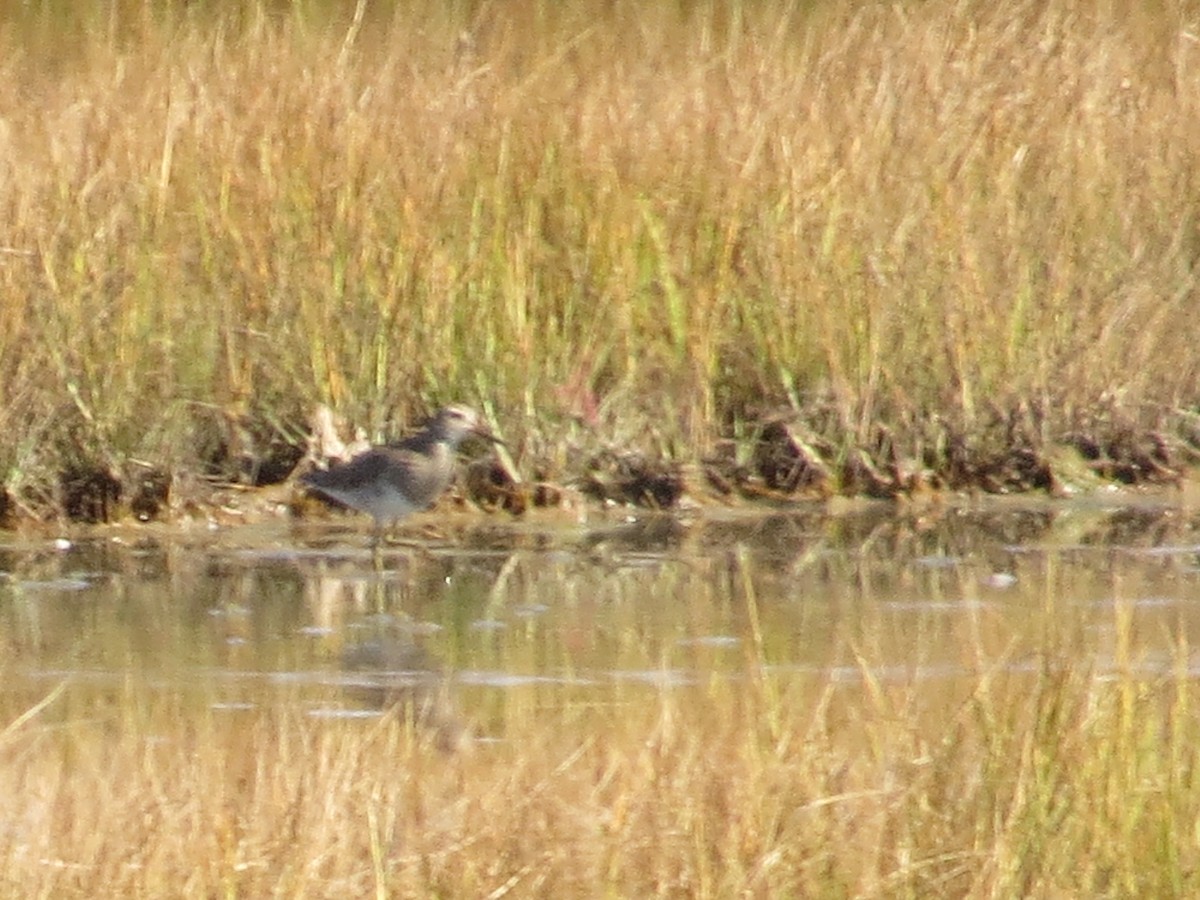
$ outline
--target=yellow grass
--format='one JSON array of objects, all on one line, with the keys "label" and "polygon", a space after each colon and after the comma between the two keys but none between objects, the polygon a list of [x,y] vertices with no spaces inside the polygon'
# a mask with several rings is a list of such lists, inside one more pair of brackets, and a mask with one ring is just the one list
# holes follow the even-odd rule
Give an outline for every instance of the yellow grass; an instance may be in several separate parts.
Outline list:
[{"label": "yellow grass", "polygon": [[[353,557],[309,552],[271,567],[227,543],[127,550],[95,542],[111,584],[55,601],[46,581],[92,557],[50,560],[15,549],[0,707],[0,894],[24,897],[733,897],[1191,897],[1200,889],[1200,728],[1193,688],[1197,621],[1186,595],[1195,578],[1184,550],[1192,516],[1150,509],[1092,516],[1080,509],[1060,515],[962,515],[881,522],[869,516],[700,524],[670,539],[599,530],[589,559],[572,556],[573,535],[548,535],[506,558],[486,553],[483,541],[466,557],[390,555],[388,575],[369,578]],[[314,717],[355,698],[326,682],[341,647],[409,616],[417,626],[442,625],[427,649],[448,670],[537,676],[500,685],[453,679],[447,695],[480,739],[453,753],[403,711],[387,719]],[[1002,592],[979,583],[1006,558],[1017,584]],[[61,687],[29,673],[57,669],[73,673]],[[923,565],[929,553],[958,561],[952,568]],[[1031,552],[1005,556],[1008,541],[1026,544]],[[716,647],[695,638],[733,637]],[[298,635],[315,624],[325,637]]]},{"label": "yellow grass", "polygon": [[1003,897],[1022,896],[1189,896],[1196,890],[1197,736],[1186,676],[1097,679],[1075,666],[1048,660],[1025,675],[994,669],[953,684],[865,682],[862,686],[758,673],[688,689],[621,688],[611,703],[572,703],[561,687],[531,697],[510,691],[498,741],[446,756],[401,721],[331,721],[307,718],[293,706],[218,712],[129,697],[115,709],[91,709],[61,700],[3,734],[1,885],[12,896],[160,897],[817,896]]},{"label": "yellow grass", "polygon": [[1050,441],[1091,413],[1149,426],[1196,401],[1196,158],[1200,148],[1200,10],[1185,0],[1136,5],[1054,2],[600,4],[577,0],[526,4],[5,4],[0,28],[0,212],[5,223],[0,270],[0,452],[13,496],[34,508],[46,499],[48,474],[81,463],[120,470],[134,462],[227,474],[303,442],[305,416],[324,400],[377,436],[437,402],[469,399],[495,411],[511,434],[577,440],[577,416],[595,440],[633,441],[680,456],[697,455],[767,409],[824,409],[818,428],[836,442],[867,442],[880,424],[905,448],[937,450],[947,428],[975,435],[1024,402],[1033,439]]}]

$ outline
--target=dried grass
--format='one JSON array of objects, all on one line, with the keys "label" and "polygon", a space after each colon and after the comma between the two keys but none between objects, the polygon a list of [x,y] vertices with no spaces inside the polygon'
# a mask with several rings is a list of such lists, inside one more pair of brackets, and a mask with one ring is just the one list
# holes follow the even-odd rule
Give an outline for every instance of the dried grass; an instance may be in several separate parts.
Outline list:
[{"label": "dried grass", "polygon": [[22,5],[0,29],[0,77],[13,88],[0,99],[0,211],[6,224],[0,268],[0,451],[17,501],[38,507],[54,474],[77,461],[118,470],[132,462],[230,474],[279,445],[302,445],[305,417],[324,400],[377,437],[435,403],[467,399],[501,411],[512,432],[565,440],[579,431],[689,456],[769,409],[831,402],[842,441],[863,441],[881,424],[917,449],[931,437],[916,422],[935,418],[971,435],[997,410],[1032,403],[1046,441],[1097,407],[1149,425],[1197,399],[1195,284],[1199,73],[1195,4],[1166,1],[1123,10],[1100,3],[728,4],[680,7],[579,3],[232,6],[205,4]]}]

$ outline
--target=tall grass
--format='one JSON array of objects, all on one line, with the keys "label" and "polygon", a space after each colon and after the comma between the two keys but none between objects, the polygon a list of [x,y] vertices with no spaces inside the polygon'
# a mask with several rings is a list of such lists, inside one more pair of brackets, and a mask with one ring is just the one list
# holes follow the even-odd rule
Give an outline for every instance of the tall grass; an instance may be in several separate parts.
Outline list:
[{"label": "tall grass", "polygon": [[[354,557],[317,550],[284,561],[228,542],[129,547],[105,540],[53,557],[14,546],[1,625],[8,651],[0,700],[0,886],[17,897],[522,896],[1188,897],[1197,895],[1200,736],[1194,698],[1195,574],[1185,547],[1196,517],[1175,511],[1051,514],[1039,509],[1025,515],[755,520],[753,527],[701,522],[679,534],[606,532],[596,544],[559,535],[505,553],[483,537],[466,556],[390,554],[386,577],[368,577]],[[445,666],[451,676],[430,732],[405,719],[314,717],[361,696],[364,683],[334,687],[334,658],[392,630],[407,650],[416,633],[430,657],[400,656],[408,673]],[[438,749],[450,719],[473,722],[481,739],[452,754]],[[987,586],[980,578],[1005,571],[1017,579],[1008,589]],[[82,574],[92,590],[55,585]]]},{"label": "tall grass", "polygon": [[218,712],[130,696],[114,708],[57,700],[3,732],[0,881],[13,896],[472,896],[859,896],[863,897],[1190,896],[1196,892],[1197,736],[1183,648],[1176,676],[1096,678],[1078,664],[1049,661],[1025,675],[994,667],[954,684],[877,682],[865,657],[863,686],[757,671],[693,688],[628,687],[603,704],[512,692],[497,741],[447,756],[400,720],[330,722],[304,717],[294,706]]},{"label": "tall grass", "polygon": [[33,504],[46,473],[78,461],[118,468],[132,461],[228,474],[279,444],[300,445],[309,408],[324,400],[377,436],[431,404],[463,398],[495,408],[514,434],[566,436],[575,417],[600,436],[693,454],[766,410],[824,404],[844,441],[865,440],[879,424],[919,443],[931,418],[978,430],[996,411],[1030,403],[1047,440],[1097,408],[1149,425],[1197,401],[1195,290],[1200,10],[1185,0],[1124,7],[1058,2],[877,4],[606,4],[577,2],[520,4],[25,4],[4,7],[0,32],[0,210],[0,424],[10,492]]}]

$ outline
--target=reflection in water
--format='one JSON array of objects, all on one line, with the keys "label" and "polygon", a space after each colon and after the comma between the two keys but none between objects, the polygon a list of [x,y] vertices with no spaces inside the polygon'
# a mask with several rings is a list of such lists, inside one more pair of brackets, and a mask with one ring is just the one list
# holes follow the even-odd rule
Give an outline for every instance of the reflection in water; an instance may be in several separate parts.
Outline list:
[{"label": "reflection in water", "polygon": [[447,752],[462,749],[469,742],[470,732],[451,703],[449,681],[432,655],[399,629],[394,627],[384,629],[374,638],[348,646],[342,653],[343,669],[361,675],[347,682],[348,692],[362,703],[397,715],[433,736],[435,745]]},{"label": "reflection in water", "polygon": [[[803,896],[878,894],[1018,896],[1059,892],[1088,870],[1101,890],[1142,884],[1138,866],[1108,878],[1138,832],[1169,855],[1194,832],[1195,714],[1188,678],[1200,668],[1196,518],[1183,510],[1124,512],[1047,507],[1013,512],[950,510],[751,516],[733,509],[686,517],[645,516],[585,530],[494,518],[451,539],[368,554],[364,532],[249,529],[198,535],[143,530],[131,544],[110,531],[61,549],[48,542],[0,545],[0,713],[2,717],[0,831],[13,896],[275,895],[556,896],[673,894]],[[1155,897],[1186,892],[1167,879],[1140,892]],[[1077,849],[1097,842],[1104,849],[1077,866]],[[1176,865],[1156,854],[1145,871]]]},{"label": "reflection in water", "polygon": [[9,685],[39,683],[74,672],[80,682],[188,695],[216,710],[285,704],[316,711],[345,703],[347,677],[359,703],[396,708],[447,747],[468,742],[472,731],[503,738],[512,704],[548,709],[638,702],[643,692],[722,679],[734,685],[761,670],[843,678],[868,662],[884,676],[939,677],[999,664],[1015,668],[1060,651],[1066,635],[1076,635],[1094,665],[1157,664],[1177,642],[1200,645],[1195,516],[1168,508],[1107,510],[1047,504],[1010,510],[948,509],[909,516],[876,510],[834,517],[813,510],[772,516],[715,510],[690,520],[649,514],[580,531],[492,518],[446,542],[386,549],[374,559],[361,531],[308,533],[279,526],[205,533],[139,531],[133,539],[107,534],[61,547],[47,541],[0,545],[0,633]]}]

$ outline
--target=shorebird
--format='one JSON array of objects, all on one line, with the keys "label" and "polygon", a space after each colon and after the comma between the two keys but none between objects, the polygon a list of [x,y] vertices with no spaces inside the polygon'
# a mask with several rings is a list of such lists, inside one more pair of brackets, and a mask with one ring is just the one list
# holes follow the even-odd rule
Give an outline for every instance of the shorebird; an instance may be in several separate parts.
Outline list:
[{"label": "shorebird", "polygon": [[301,482],[314,491],[373,517],[377,539],[385,527],[432,504],[448,485],[453,475],[457,446],[468,436],[474,434],[496,443],[503,443],[483,426],[477,413],[468,407],[453,405],[441,409],[422,431],[400,442],[373,447],[345,463],[326,470],[313,470],[301,476]]}]

